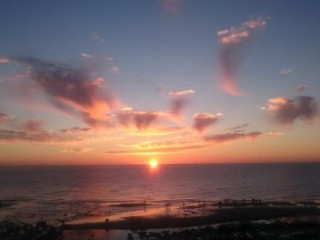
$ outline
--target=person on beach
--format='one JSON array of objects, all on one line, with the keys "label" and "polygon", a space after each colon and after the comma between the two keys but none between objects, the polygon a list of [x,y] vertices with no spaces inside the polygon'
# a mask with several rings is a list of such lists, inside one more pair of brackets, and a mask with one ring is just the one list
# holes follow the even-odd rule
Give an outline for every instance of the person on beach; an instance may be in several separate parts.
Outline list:
[{"label": "person on beach", "polygon": [[109,220],[107,217],[105,220],[105,230],[108,231],[109,229]]}]

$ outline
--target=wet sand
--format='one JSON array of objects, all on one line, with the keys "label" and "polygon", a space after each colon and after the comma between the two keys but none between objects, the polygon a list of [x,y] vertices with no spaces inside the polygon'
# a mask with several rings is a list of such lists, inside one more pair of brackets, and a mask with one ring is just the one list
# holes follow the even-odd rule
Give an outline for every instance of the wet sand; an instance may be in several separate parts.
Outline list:
[{"label": "wet sand", "polygon": [[313,206],[255,206],[251,207],[232,207],[217,209],[204,216],[194,216],[186,217],[167,215],[163,216],[145,217],[128,217],[118,221],[96,222],[91,222],[79,224],[65,224],[64,229],[68,230],[75,229],[127,229],[136,230],[170,228],[187,227],[191,226],[210,225],[219,223],[223,223],[235,221],[241,221],[264,220],[288,217],[311,216],[320,216],[320,209]]}]

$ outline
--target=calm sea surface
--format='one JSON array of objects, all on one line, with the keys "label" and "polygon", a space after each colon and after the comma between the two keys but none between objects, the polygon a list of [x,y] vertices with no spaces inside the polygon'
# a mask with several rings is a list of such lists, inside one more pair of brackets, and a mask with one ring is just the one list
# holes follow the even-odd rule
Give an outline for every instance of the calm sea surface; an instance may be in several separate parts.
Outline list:
[{"label": "calm sea surface", "polygon": [[9,205],[0,209],[0,219],[8,218],[31,219],[39,217],[45,219],[50,217],[75,219],[85,217],[105,215],[110,211],[115,212],[128,211],[128,209],[120,209],[116,204],[127,203],[137,203],[145,201],[152,206],[159,206],[168,201],[174,202],[203,200],[207,201],[215,201],[223,199],[249,199],[253,198],[265,200],[320,200],[320,163],[307,163],[295,164],[231,164],[225,165],[221,164],[213,165],[164,165],[155,170],[151,170],[145,166],[88,166],[56,167],[0,167],[0,203]]}]

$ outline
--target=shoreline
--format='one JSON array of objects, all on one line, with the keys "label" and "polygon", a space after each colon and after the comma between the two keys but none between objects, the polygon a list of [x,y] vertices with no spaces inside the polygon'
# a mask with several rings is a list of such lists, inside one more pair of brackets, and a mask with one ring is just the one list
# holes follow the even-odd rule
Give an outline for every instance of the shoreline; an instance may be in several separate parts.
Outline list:
[{"label": "shoreline", "polygon": [[320,209],[315,206],[256,206],[254,207],[231,207],[218,209],[206,215],[192,216],[185,217],[169,215],[164,216],[142,217],[127,217],[122,220],[111,221],[107,220],[103,222],[91,222],[75,224],[66,223],[63,227],[66,230],[95,229],[116,230],[114,229],[127,230],[136,230],[157,229],[172,228],[187,227],[216,224],[237,221],[243,222],[244,221],[266,220],[273,219],[294,217],[292,218],[303,217],[320,217]]}]

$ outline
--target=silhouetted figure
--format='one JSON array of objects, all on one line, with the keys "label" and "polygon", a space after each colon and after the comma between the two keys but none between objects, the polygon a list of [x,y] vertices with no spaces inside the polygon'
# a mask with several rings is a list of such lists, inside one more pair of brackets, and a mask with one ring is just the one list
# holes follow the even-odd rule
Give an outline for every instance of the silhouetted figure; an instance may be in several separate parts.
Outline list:
[{"label": "silhouetted figure", "polygon": [[109,229],[109,220],[107,217],[105,220],[105,230],[108,231]]},{"label": "silhouetted figure", "polygon": [[127,240],[134,240],[134,239],[131,233],[128,233]]},{"label": "silhouetted figure", "polygon": [[146,212],[146,208],[147,204],[146,206],[146,201],[144,199],[144,212]]},{"label": "silhouetted figure", "polygon": [[222,207],[222,203],[223,202],[219,201],[219,209],[223,208]]}]

